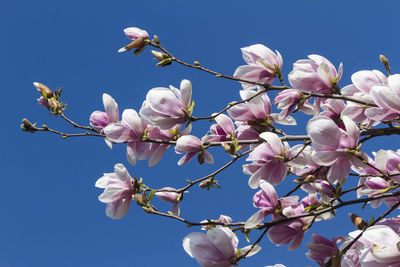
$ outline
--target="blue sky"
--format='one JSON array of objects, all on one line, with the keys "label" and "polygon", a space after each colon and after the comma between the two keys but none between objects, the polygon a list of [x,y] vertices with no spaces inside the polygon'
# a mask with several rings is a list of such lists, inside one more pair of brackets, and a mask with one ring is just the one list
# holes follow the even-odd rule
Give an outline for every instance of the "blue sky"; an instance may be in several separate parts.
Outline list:
[{"label": "blue sky", "polygon": [[[243,62],[239,48],[258,43],[280,51],[284,60],[283,74],[287,75],[292,70],[292,63],[311,54],[319,54],[328,58],[336,66],[343,61],[344,73],[340,86],[349,84],[352,73],[364,69],[383,69],[378,57],[382,53],[389,58],[393,73],[399,73],[400,66],[398,1],[208,1],[66,1],[23,1],[3,1],[0,10],[0,27],[3,39],[0,43],[0,69],[4,99],[2,107],[3,123],[1,134],[3,142],[0,154],[0,164],[2,171],[2,217],[0,221],[0,266],[150,266],[198,266],[184,251],[181,242],[184,236],[197,228],[188,228],[178,222],[146,214],[139,207],[133,206],[127,216],[120,220],[112,220],[104,215],[105,205],[96,199],[102,191],[94,187],[94,182],[105,172],[112,172],[115,163],[128,164],[125,158],[125,146],[117,145],[111,151],[100,138],[90,137],[63,140],[58,136],[45,133],[28,134],[20,131],[19,125],[22,118],[65,131],[75,131],[61,120],[48,116],[48,112],[36,104],[38,95],[31,82],[40,81],[52,88],[63,86],[63,100],[68,103],[66,114],[78,123],[87,124],[92,111],[103,109],[101,96],[105,91],[118,102],[121,111],[127,107],[139,110],[148,90],[158,86],[178,85],[182,79],[190,79],[193,85],[193,97],[196,102],[194,115],[205,116],[221,109],[229,102],[239,98],[240,85],[235,82],[215,78],[210,75],[174,64],[165,68],[157,68],[148,50],[136,58],[129,53],[118,54],[117,50],[128,42],[122,30],[130,26],[137,26],[159,36],[163,45],[178,57],[189,62],[198,60],[205,66],[230,75]],[[217,177],[223,188],[219,190],[205,191],[193,188],[181,206],[182,216],[195,221],[229,215],[236,221],[244,221],[256,211],[252,206],[253,191],[247,185],[248,176],[242,174],[241,167],[243,161]],[[229,160],[227,155],[215,151],[216,165],[199,167],[195,161],[181,168],[175,164],[179,158],[171,149],[158,165],[148,169],[146,160],[128,168],[131,173],[153,187],[175,186],[182,187],[186,179],[200,177],[214,170]],[[258,255],[241,262],[241,266],[261,266],[277,263],[293,266],[316,266],[304,256],[305,245],[293,252],[288,252],[286,247],[276,248],[266,239],[260,245],[264,248]],[[312,232],[324,233],[329,237],[354,231],[346,213],[359,210],[359,206],[338,212],[337,221],[317,223],[308,233],[303,243],[309,241]],[[399,137],[381,138],[366,145],[367,152],[381,148],[399,149]],[[208,131],[207,123],[196,125],[193,133],[201,135]],[[300,119],[298,127],[290,130],[294,133],[304,133],[305,120]],[[276,189],[282,194],[288,191],[292,183],[287,181]],[[245,240],[241,239],[239,247],[247,246]],[[165,210],[170,206],[157,202]]]}]

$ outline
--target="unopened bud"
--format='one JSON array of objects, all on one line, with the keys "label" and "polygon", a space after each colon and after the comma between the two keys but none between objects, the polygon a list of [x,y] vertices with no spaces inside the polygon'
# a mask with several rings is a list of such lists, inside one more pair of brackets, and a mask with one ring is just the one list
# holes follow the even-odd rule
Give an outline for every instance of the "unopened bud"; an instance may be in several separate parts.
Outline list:
[{"label": "unopened bud", "polygon": [[196,61],[194,61],[194,65],[196,66],[200,66],[200,62]]},{"label": "unopened bud", "polygon": [[197,158],[200,165],[202,165],[205,161],[204,156],[204,152],[203,150],[198,153],[198,157]]},{"label": "unopened bud", "polygon": [[42,95],[44,98],[48,99],[52,97],[53,97],[53,93],[47,86],[43,84],[38,82],[34,82],[33,84]]},{"label": "unopened bud", "polygon": [[56,99],[52,98],[48,100],[49,106],[51,110],[55,111],[60,109],[60,105],[58,101]]},{"label": "unopened bud", "polygon": [[365,229],[368,225],[366,221],[361,217],[356,214],[352,213],[353,214],[349,214],[350,218],[352,222],[356,227],[357,229],[361,230]]},{"label": "unopened bud", "polygon": [[152,50],[151,52],[156,59],[161,61],[167,58],[169,58],[169,56],[165,53],[158,51]]},{"label": "unopened bud", "polygon": [[156,35],[154,35],[152,42],[157,43],[155,44],[160,44],[160,40],[158,36]]},{"label": "unopened bud", "polygon": [[387,58],[383,55],[381,54],[379,57],[380,61],[384,64],[388,64],[389,62]]},{"label": "unopened bud", "polygon": [[389,76],[390,74],[391,76],[390,71],[389,60],[383,55],[381,54],[379,57],[381,62],[382,62]]},{"label": "unopened bud", "polygon": [[199,184],[199,187],[203,189],[206,188],[210,188],[212,184],[212,182],[211,178],[209,179],[207,179],[203,181]]},{"label": "unopened bud", "polygon": [[25,118],[21,121],[24,123],[20,125],[22,131],[34,133],[36,131],[33,126],[31,122],[30,122]]}]

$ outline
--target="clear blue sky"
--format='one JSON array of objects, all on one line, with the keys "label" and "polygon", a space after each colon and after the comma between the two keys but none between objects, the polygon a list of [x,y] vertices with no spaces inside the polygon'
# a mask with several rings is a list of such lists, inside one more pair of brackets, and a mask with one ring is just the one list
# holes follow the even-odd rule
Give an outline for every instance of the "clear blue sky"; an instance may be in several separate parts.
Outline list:
[{"label": "clear blue sky", "polygon": [[[53,88],[63,86],[63,99],[69,104],[66,114],[81,124],[87,124],[92,111],[102,109],[101,95],[105,92],[113,96],[118,103],[121,111],[125,108],[139,109],[148,90],[158,86],[178,85],[185,77],[193,82],[193,96],[196,103],[194,115],[204,116],[221,109],[229,102],[238,99],[239,83],[227,81],[174,64],[165,68],[157,68],[148,50],[137,58],[129,53],[118,54],[117,50],[128,42],[122,30],[130,26],[137,26],[159,36],[163,45],[177,56],[189,62],[198,59],[203,65],[230,75],[243,62],[239,48],[258,43],[280,51],[284,60],[284,76],[291,71],[293,62],[310,54],[324,55],[337,66],[343,61],[344,73],[340,86],[349,85],[352,72],[364,69],[382,69],[378,56],[382,53],[389,58],[393,73],[399,73],[400,67],[399,41],[400,5],[399,1],[208,1],[74,1],[23,1],[3,1],[0,8],[0,30],[2,34],[0,45],[0,74],[3,93],[0,161],[2,188],[0,196],[2,207],[0,222],[0,266],[10,267],[39,266],[149,266],[198,266],[184,251],[181,242],[186,234],[199,228],[188,229],[181,223],[147,214],[134,205],[124,219],[114,221],[104,215],[105,205],[96,199],[102,191],[94,187],[95,181],[105,172],[112,172],[115,163],[128,164],[125,158],[125,147],[119,144],[111,151],[100,138],[89,137],[63,140],[58,136],[44,133],[28,134],[18,130],[22,118],[67,131],[74,130],[59,119],[55,119],[36,103],[37,93],[31,82],[40,81]],[[247,185],[248,176],[242,174],[240,163],[217,177],[223,189],[206,192],[193,187],[181,207],[183,217],[196,221],[208,218],[218,218],[221,213],[230,216],[236,221],[244,221],[256,211],[252,206],[253,191]],[[128,168],[131,174],[144,179],[152,187],[183,186],[187,178],[192,179],[207,174],[230,159],[227,155],[215,152],[216,164],[199,168],[195,161],[181,168],[175,164],[179,158],[171,149],[157,166],[148,169],[146,160]],[[277,263],[293,266],[316,266],[304,256],[305,245],[293,252],[288,252],[286,247],[276,248],[266,239],[260,245],[264,248],[258,255],[243,261],[240,266],[261,266]],[[354,230],[346,215],[352,208],[338,212],[342,218],[335,221],[318,223],[306,234],[304,245],[314,231],[330,237]],[[367,145],[368,152],[379,147],[399,149],[399,137],[377,140]],[[281,195],[287,192],[293,184],[289,180],[277,188]],[[194,133],[201,135],[206,132],[208,127],[205,123],[195,127]],[[305,122],[299,119],[300,125],[289,132],[304,133]],[[239,247],[247,245],[241,238]],[[156,202],[166,209],[171,206]]]}]

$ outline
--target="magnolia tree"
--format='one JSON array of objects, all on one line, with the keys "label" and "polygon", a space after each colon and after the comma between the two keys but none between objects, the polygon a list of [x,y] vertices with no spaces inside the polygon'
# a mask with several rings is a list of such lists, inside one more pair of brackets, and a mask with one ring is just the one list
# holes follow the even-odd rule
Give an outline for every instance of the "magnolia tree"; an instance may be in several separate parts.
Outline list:
[{"label": "magnolia tree", "polygon": [[[215,162],[209,148],[221,148],[233,158],[214,172],[194,180],[186,180],[181,188],[154,188],[131,176],[127,167],[120,163],[115,164],[114,169],[97,180],[95,186],[104,190],[98,199],[106,205],[106,216],[118,220],[127,214],[132,202],[148,213],[178,220],[189,226],[198,226],[199,230],[183,237],[183,249],[203,267],[218,267],[237,266],[242,260],[259,252],[266,236],[276,246],[289,244],[289,251],[298,248],[306,234],[316,222],[334,219],[336,210],[349,205],[362,204],[373,209],[386,204],[386,211],[371,218],[362,218],[356,214],[349,215],[357,230],[330,240],[314,232],[306,256],[321,266],[400,266],[400,217],[393,217],[400,204],[400,150],[380,150],[369,155],[363,151],[362,144],[376,137],[400,134],[400,74],[391,74],[388,61],[383,55],[379,56],[387,74],[377,70],[361,70],[351,75],[352,85],[339,86],[343,71],[342,63],[337,70],[329,60],[319,55],[310,55],[293,63],[293,69],[287,76],[290,86],[286,85],[282,72],[283,59],[278,51],[274,52],[261,43],[241,48],[245,65],[239,66],[231,77],[206,68],[196,61],[192,64],[180,60],[162,46],[157,35],[151,41],[147,32],[135,27],[125,29],[125,34],[132,42],[118,51],[122,52],[134,50],[136,56],[150,46],[158,66],[164,67],[176,63],[225,79],[241,82],[240,100],[226,104],[226,108],[205,117],[193,116],[192,84],[189,80],[183,79],[178,88],[173,86],[152,88],[148,92],[140,110],[125,109],[120,116],[119,106],[111,95],[103,94],[104,111],[94,111],[89,118],[90,125],[79,125],[65,115],[66,106],[61,100],[61,89],[53,90],[38,81],[33,83],[40,94],[39,105],[48,109],[54,115],[83,131],[79,133],[65,133],[44,125],[40,127],[23,118],[22,130],[29,132],[49,132],[60,135],[64,138],[91,136],[102,137],[109,147],[122,143],[126,144],[128,161],[132,166],[139,160],[148,160],[149,167],[158,164],[167,149],[173,149],[182,156],[176,164],[183,165],[196,158],[199,164]],[[245,158],[247,163],[242,166],[244,175],[248,176],[249,190],[256,190],[253,199],[256,212],[249,218],[236,222],[226,215],[197,222],[181,217],[179,206],[185,192],[195,186],[208,190],[221,187],[215,177],[241,158]],[[294,135],[283,131],[278,125],[297,125],[293,115],[297,111],[310,116],[303,135]],[[212,122],[203,137],[191,135],[191,130],[200,119]],[[293,181],[294,188],[284,195],[278,195],[276,188],[285,178]],[[259,237],[240,249],[237,236],[246,235],[250,232],[257,232]],[[152,201],[154,196],[173,205],[171,211],[165,212],[158,209]],[[357,186],[351,188],[346,181],[347,176],[355,176],[359,181]],[[268,94],[272,91],[279,91],[272,101]],[[273,104],[281,113],[271,113]],[[276,78],[281,85],[272,85]]]}]

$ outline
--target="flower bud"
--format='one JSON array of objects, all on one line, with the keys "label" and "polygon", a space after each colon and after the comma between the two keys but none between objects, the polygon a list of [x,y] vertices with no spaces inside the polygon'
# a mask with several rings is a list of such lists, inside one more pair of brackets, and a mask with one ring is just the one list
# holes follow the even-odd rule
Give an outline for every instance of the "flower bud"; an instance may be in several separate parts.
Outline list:
[{"label": "flower bud", "polygon": [[53,93],[47,86],[43,84],[38,82],[34,82],[33,85],[37,88],[38,92],[40,92],[45,99],[49,99],[49,98],[53,97]]},{"label": "flower bud", "polygon": [[151,52],[156,59],[161,61],[167,58],[169,58],[169,56],[165,53],[159,51],[151,50]]},{"label": "flower bud", "polygon": [[368,225],[366,221],[361,217],[356,214],[352,213],[348,215],[349,216],[352,222],[356,227],[356,228],[360,230],[364,230]]}]

